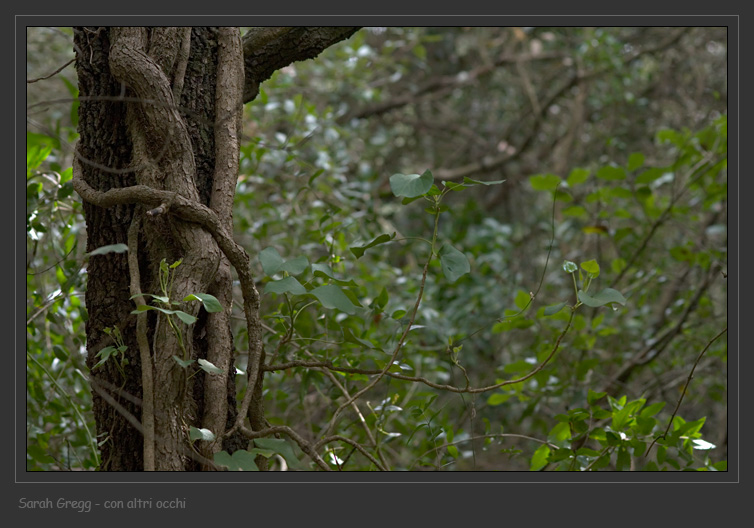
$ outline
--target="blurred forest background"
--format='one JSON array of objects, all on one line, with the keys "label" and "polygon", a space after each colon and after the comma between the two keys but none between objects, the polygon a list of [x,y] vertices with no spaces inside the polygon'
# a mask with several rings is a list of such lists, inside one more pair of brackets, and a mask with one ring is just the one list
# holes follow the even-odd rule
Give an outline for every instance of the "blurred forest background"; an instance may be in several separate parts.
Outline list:
[{"label": "blurred forest background", "polygon": [[[437,237],[469,260],[469,272],[457,276],[432,259],[420,307],[395,369],[357,402],[360,411],[338,426],[337,434],[371,448],[372,461],[350,443],[323,445],[322,455],[334,468],[416,470],[724,470],[727,466],[727,29],[718,27],[367,27],[313,59],[286,67],[261,85],[260,95],[247,105],[234,215],[236,240],[249,252],[260,291],[282,275],[266,276],[257,254],[273,247],[286,262],[304,257],[319,270],[297,277],[302,283],[329,277],[359,309],[350,314],[288,292],[267,288],[262,305],[268,365],[283,365],[265,376],[265,407],[270,424],[287,424],[305,438],[315,440],[347,393],[355,393],[389,358],[416,301],[434,227],[430,197],[405,204],[391,192],[391,175],[432,173],[437,190],[467,182],[443,197]],[[85,233],[81,202],[71,185],[71,155],[77,136],[77,88],[70,28],[28,27],[27,32],[27,314],[27,469],[32,470],[89,470],[98,466],[97,444],[108,440],[94,435],[84,342],[86,276]],[[576,291],[589,281],[592,293],[609,287],[621,293],[627,302],[576,306]],[[310,461],[296,450],[275,460],[277,470]],[[246,337],[239,300],[235,340],[242,351]],[[543,368],[520,383],[502,384],[527,375],[556,351]],[[340,372],[314,365],[327,360],[346,369]],[[246,359],[239,353],[235,366],[243,373]]]}]

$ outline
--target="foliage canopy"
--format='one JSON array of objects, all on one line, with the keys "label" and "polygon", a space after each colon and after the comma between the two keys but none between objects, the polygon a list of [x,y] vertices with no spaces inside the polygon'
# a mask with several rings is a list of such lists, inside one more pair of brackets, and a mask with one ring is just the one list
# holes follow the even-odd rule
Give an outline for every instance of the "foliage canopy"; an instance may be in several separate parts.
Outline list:
[{"label": "foliage canopy", "polygon": [[[726,41],[725,28],[513,28],[366,28],[311,60],[279,69],[247,106],[234,209],[235,238],[253,257],[252,270],[261,287],[265,351],[265,409],[271,427],[290,427],[335,470],[725,470],[727,457],[727,197]],[[98,446],[112,439],[94,435],[84,341],[87,260],[128,249],[114,245],[85,254],[81,200],[73,193],[70,145],[76,140],[77,93],[71,72],[64,71],[37,94],[31,84],[27,141],[27,470],[96,469],[101,465]],[[217,453],[215,463],[231,470],[256,470],[255,456],[268,458],[276,469],[317,469],[300,442],[284,435],[252,440],[247,450]],[[136,311],[157,310],[178,325],[194,322],[180,307],[197,302],[207,311],[226,309],[207,293],[172,300],[167,289],[150,293]],[[52,42],[56,62],[67,60],[66,29],[46,36],[41,28],[29,34],[28,51],[31,69],[54,70],[42,61],[37,46]],[[99,360],[130,376],[116,328],[109,329],[116,344],[102,351]],[[240,293],[235,293],[233,334],[237,351],[248,350]],[[66,90],[70,102],[38,117],[31,111],[59,90]],[[245,393],[246,356],[236,355],[238,397]],[[191,442],[211,441],[218,432],[192,427]],[[164,262],[166,282],[177,263]],[[174,358],[187,369],[191,358]]]}]

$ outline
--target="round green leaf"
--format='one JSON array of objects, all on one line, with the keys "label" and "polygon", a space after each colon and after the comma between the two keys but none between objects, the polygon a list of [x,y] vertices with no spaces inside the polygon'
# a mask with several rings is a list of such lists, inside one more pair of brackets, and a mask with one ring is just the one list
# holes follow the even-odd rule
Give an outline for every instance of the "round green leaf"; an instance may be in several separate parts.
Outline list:
[{"label": "round green leaf", "polygon": [[529,180],[532,187],[535,191],[554,191],[561,182],[561,178],[554,174],[538,174],[530,177]]},{"label": "round green leaf", "polygon": [[459,278],[470,271],[470,265],[466,256],[449,244],[444,244],[441,248],[438,254],[440,258],[444,275],[449,281],[454,282]]},{"label": "round green leaf", "polygon": [[408,175],[397,173],[390,177],[390,184],[393,194],[397,197],[413,198],[423,195],[429,191],[433,184],[433,177],[430,171],[428,170],[421,175],[417,174],[408,174]]},{"label": "round green leaf", "polygon": [[214,454],[214,462],[219,465],[227,467],[229,471],[257,471],[259,470],[254,461],[255,456],[247,450],[239,450],[234,452],[232,456],[225,451],[222,451]]},{"label": "round green leaf", "polygon": [[295,470],[299,470],[308,469],[307,465],[300,461],[295,454],[292,446],[286,439],[266,438],[258,438],[254,440],[254,446],[261,448],[271,450],[281,455],[285,460],[289,467]]},{"label": "round green leaf", "polygon": [[574,262],[566,260],[563,263],[563,269],[568,273],[572,273],[578,270],[577,266]]},{"label": "round green leaf", "polygon": [[183,299],[183,301],[190,301],[197,300],[201,301],[206,311],[210,313],[219,312],[223,310],[222,306],[217,298],[209,294],[201,293],[191,294]]},{"label": "round green leaf", "polygon": [[627,301],[625,297],[619,292],[611,288],[606,288],[592,297],[581,290],[578,291],[578,299],[584,304],[590,307],[598,307],[614,303],[625,305]]},{"label": "round green leaf", "polygon": [[264,290],[264,293],[275,293],[277,294],[290,293],[294,295],[302,295],[307,293],[306,289],[298,280],[293,277],[287,277],[280,280],[267,283]]},{"label": "round green leaf", "polygon": [[598,178],[610,181],[618,180],[622,180],[626,178],[626,173],[624,168],[615,166],[606,166],[599,168],[596,174]]},{"label": "round green leaf", "polygon": [[293,259],[285,261],[280,268],[281,271],[284,271],[292,275],[299,275],[309,267],[308,259],[304,256],[300,256]]},{"label": "round green leaf", "polygon": [[639,152],[635,152],[630,155],[628,159],[627,168],[629,171],[633,171],[644,165],[645,155]]},{"label": "round green leaf", "polygon": [[271,276],[279,271],[284,262],[282,258],[279,254],[276,249],[272,247],[268,247],[261,251],[258,257],[263,268],[264,272],[267,276]]},{"label": "round green leaf", "polygon": [[600,273],[600,269],[599,264],[593,259],[588,261],[581,263],[581,268],[589,274],[594,278],[598,277]]},{"label": "round green leaf", "polygon": [[328,278],[335,279],[334,273],[332,269],[328,264],[322,263],[313,263],[311,266],[314,276],[321,276],[323,275]]},{"label": "round green leaf", "polygon": [[196,322],[197,318],[185,312],[178,310],[174,311],[164,310],[159,309],[167,313],[171,312],[175,314],[178,318],[186,324],[190,325]]},{"label": "round green leaf", "polygon": [[588,178],[590,174],[590,170],[579,168],[574,168],[571,172],[566,180],[569,186],[573,187],[574,186],[585,182]]},{"label": "round green leaf", "polygon": [[546,316],[550,316],[555,314],[559,312],[566,306],[566,302],[562,302],[555,305],[553,305],[549,306],[544,309],[544,315]]},{"label": "round green leaf", "polygon": [[356,313],[356,307],[348,298],[338,285],[329,284],[314,289],[309,292],[317,298],[324,307],[331,309],[337,309],[349,314],[353,314]]}]

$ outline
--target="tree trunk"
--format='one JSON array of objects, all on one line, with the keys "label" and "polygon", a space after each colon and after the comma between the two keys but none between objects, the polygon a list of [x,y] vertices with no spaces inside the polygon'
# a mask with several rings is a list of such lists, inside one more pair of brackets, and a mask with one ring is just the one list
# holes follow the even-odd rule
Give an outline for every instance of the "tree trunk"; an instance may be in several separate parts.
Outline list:
[{"label": "tree trunk", "polygon": [[[79,140],[74,161],[74,186],[83,199],[87,230],[87,253],[106,245],[127,244],[129,251],[92,255],[87,265],[87,342],[95,418],[102,455],[101,470],[182,470],[211,469],[213,453],[247,448],[248,442],[239,428],[239,413],[247,414],[252,431],[265,427],[262,400],[262,352],[259,298],[249,271],[249,255],[232,241],[232,209],[238,166],[242,104],[256,97],[259,83],[290,62],[316,56],[321,50],[353,34],[358,28],[254,28],[242,40],[238,28],[78,27],[74,32],[79,91]],[[231,263],[241,283],[249,341],[249,396],[237,410],[230,312],[232,297]],[[181,302],[190,294],[210,294],[220,301],[223,311],[208,313],[196,302]],[[176,305],[160,305],[196,318],[192,324],[184,324],[176,315],[154,310],[155,296],[167,296]],[[217,440],[193,442],[190,438],[191,427],[210,429]],[[96,368],[102,348],[112,345],[126,348]],[[204,359],[223,371],[222,375],[198,369],[198,361]]]},{"label": "tree trunk", "polygon": [[[232,228],[231,208],[235,179],[214,190],[216,131],[221,134],[229,128],[215,129],[218,44],[218,30],[211,28],[82,28],[76,31],[81,102],[79,125],[83,179],[98,191],[137,184],[174,192],[194,202],[213,207],[227,230]],[[197,303],[182,303],[179,309],[199,318],[194,325],[184,325],[176,318],[150,312],[147,331],[153,357],[155,470],[181,470],[194,468],[198,460],[212,452],[195,453],[189,439],[189,428],[212,425],[218,438],[235,418],[235,393],[229,313],[231,294],[230,266],[210,234],[199,226],[168,215],[147,215],[143,206],[119,206],[104,209],[87,203],[85,207],[88,235],[88,252],[105,244],[126,243],[131,222],[139,222],[138,259],[142,293],[161,294],[159,278],[160,262],[182,262],[173,271],[170,300],[179,300],[196,293],[213,293],[226,309],[219,314],[200,313]],[[96,353],[107,344],[104,328],[118,326],[127,347],[125,378],[114,365],[107,364],[93,371],[95,410],[99,433],[109,435],[103,447],[103,469],[130,470],[143,468],[141,432],[129,425],[128,413],[141,422],[143,393],[140,374],[142,370],[137,339],[134,300],[130,300],[128,256],[112,253],[90,258],[87,306],[90,316],[87,326],[90,368],[97,362]],[[235,66],[236,100],[220,101],[234,137],[224,139],[223,148],[238,152],[236,132],[240,119],[243,75],[240,51],[240,36],[235,29],[237,60]],[[225,372],[224,376],[196,371],[196,363],[183,369],[173,357],[188,360],[206,359],[211,349],[210,361]],[[224,167],[236,175],[238,155],[223,158]],[[102,392],[108,393],[122,406],[121,410],[106,401]],[[228,441],[230,450],[245,444],[237,439]],[[214,388],[205,394],[205,384]]]}]

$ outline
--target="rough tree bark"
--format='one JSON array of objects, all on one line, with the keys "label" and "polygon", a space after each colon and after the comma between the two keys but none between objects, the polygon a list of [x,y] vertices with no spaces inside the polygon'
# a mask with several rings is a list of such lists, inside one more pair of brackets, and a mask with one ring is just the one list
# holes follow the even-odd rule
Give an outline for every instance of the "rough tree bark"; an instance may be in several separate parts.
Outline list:
[{"label": "rough tree bark", "polygon": [[[247,433],[263,428],[261,328],[259,324],[259,300],[249,269],[249,255],[232,240],[232,208],[239,158],[239,137],[243,104],[258,95],[259,83],[290,62],[314,57],[325,48],[353,34],[358,28],[255,28],[241,38],[238,28],[131,28],[75,27],[76,64],[80,89],[79,139],[74,166],[74,186],[83,199],[87,228],[87,251],[117,243],[129,244],[130,252],[92,256],[87,267],[87,363],[91,369],[98,360],[97,353],[112,340],[104,329],[118,327],[127,347],[125,377],[112,360],[91,372],[96,430],[102,442],[102,470],[191,470],[212,468],[212,454],[224,448],[230,452],[248,446]],[[160,261],[181,263],[175,269],[170,298],[178,301],[191,294],[208,293],[219,299],[224,311],[209,314],[196,303],[183,303],[179,309],[198,318],[193,325],[170,326],[165,315],[152,311],[133,316],[136,305],[151,301],[149,297],[132,297],[135,293],[160,294]],[[249,391],[241,406],[237,404],[230,319],[233,267],[241,283],[250,344]],[[185,369],[175,359],[206,359],[224,371],[223,375],[197,371],[196,361]],[[208,428],[216,434],[217,441],[191,444],[189,427]],[[247,417],[249,427],[239,427]]]}]

